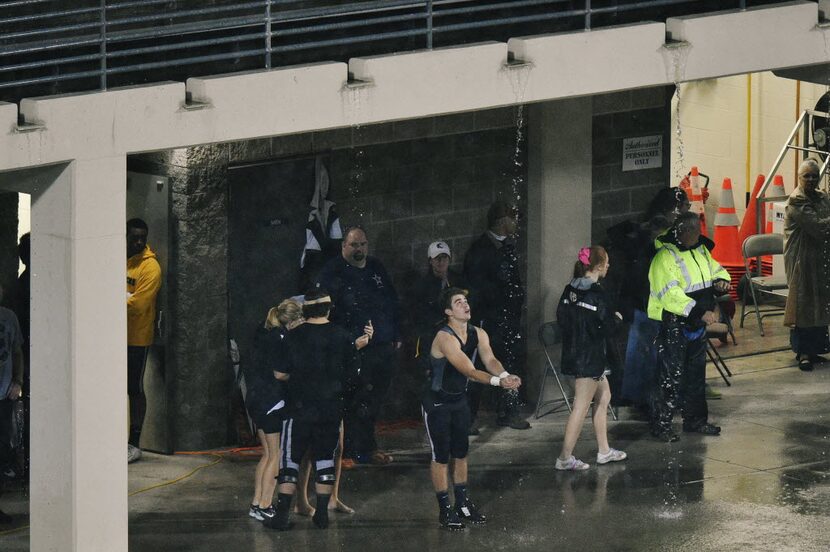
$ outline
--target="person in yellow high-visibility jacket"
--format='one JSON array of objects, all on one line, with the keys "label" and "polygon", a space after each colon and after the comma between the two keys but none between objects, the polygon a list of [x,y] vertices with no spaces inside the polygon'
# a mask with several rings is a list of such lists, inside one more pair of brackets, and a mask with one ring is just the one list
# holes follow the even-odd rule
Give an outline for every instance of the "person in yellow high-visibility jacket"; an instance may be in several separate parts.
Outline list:
[{"label": "person in yellow high-visibility jacket", "polygon": [[674,227],[656,241],[657,252],[651,263],[649,271],[650,296],[648,303],[648,318],[661,322],[661,328],[657,339],[658,357],[658,388],[653,397],[652,414],[652,433],[660,440],[671,442],[679,439],[672,429],[672,418],[678,398],[682,396],[683,431],[711,435],[720,435],[721,428],[708,422],[708,409],[705,396],[705,340],[706,326],[717,321],[715,297],[729,290],[730,276],[713,258],[701,238],[699,217],[694,213],[683,213],[676,219]]}]

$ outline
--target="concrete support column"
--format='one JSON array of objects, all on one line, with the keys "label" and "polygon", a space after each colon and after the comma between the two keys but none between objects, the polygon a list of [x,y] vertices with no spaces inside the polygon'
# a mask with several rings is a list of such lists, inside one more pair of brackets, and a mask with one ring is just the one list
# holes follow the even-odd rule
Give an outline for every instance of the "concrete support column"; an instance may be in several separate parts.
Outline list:
[{"label": "concrete support column", "polygon": [[592,98],[585,97],[537,104],[530,106],[528,144],[528,303],[528,325],[529,397],[535,399],[542,370],[542,357],[537,335],[540,324],[554,319],[557,302],[564,286],[571,279],[573,266],[579,248],[591,244],[592,134]]},{"label": "concrete support column", "polygon": [[128,542],[126,441],[127,437],[125,265],[125,224],[126,156],[73,162],[61,169],[51,168],[55,178],[32,189],[32,315],[31,382],[31,549],[41,552],[59,551],[108,552],[126,551]]}]

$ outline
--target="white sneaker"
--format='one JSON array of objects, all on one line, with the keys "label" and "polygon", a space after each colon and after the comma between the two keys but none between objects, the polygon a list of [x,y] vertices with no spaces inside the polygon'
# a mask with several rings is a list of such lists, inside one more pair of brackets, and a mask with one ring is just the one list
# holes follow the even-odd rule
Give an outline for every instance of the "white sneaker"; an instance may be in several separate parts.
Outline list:
[{"label": "white sneaker", "polygon": [[130,444],[128,444],[128,449],[127,458],[128,464],[133,463],[141,459],[142,455],[141,449]]},{"label": "white sneaker", "polygon": [[565,471],[581,471],[589,469],[589,465],[576,458],[573,455],[564,461],[558,458],[556,460],[555,469]]},{"label": "white sneaker", "polygon": [[624,460],[627,458],[627,454],[623,451],[618,450],[610,448],[608,453],[602,454],[597,452],[597,464],[606,464],[610,462],[616,462]]}]

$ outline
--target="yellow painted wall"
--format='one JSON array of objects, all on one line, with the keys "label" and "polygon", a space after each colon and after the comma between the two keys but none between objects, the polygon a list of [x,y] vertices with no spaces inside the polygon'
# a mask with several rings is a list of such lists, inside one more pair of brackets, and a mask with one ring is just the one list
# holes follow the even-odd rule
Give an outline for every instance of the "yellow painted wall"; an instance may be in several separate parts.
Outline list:
[{"label": "yellow painted wall", "polygon": [[[710,186],[711,197],[707,205],[707,220],[712,221],[720,201],[722,182],[725,176],[732,179],[734,201],[740,218],[745,210],[747,147],[748,74],[736,76],[690,82],[680,85],[679,118],[680,123],[678,128],[678,102],[675,94],[672,112],[673,143],[671,156],[673,184],[677,184],[682,176],[694,165],[711,177]],[[751,135],[749,156],[750,176],[748,184],[750,191],[758,174],[766,174],[772,166],[802,110],[812,109],[827,87],[801,82],[800,101],[796,107],[796,81],[777,77],[770,72],[751,74]],[[784,178],[785,189],[789,193],[794,185],[796,168],[794,154],[790,151],[778,171]]]}]

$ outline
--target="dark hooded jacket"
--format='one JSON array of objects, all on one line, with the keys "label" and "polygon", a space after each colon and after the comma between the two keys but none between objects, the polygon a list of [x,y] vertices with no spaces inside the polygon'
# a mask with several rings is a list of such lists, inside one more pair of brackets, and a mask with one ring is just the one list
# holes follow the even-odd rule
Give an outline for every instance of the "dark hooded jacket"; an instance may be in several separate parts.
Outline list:
[{"label": "dark hooded jacket", "polygon": [[561,370],[563,374],[578,377],[600,377],[613,361],[609,361],[609,351],[607,339],[613,336],[618,324],[618,320],[609,304],[604,290],[598,283],[586,278],[577,278],[565,287],[557,308],[557,320],[562,332],[562,355]]}]

